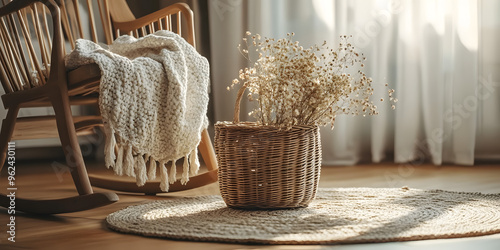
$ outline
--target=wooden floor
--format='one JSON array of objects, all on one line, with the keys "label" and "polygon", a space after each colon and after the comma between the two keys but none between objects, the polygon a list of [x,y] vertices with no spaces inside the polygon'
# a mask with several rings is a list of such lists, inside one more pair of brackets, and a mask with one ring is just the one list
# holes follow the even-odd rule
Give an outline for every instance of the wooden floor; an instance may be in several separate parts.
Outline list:
[{"label": "wooden floor", "polygon": [[[500,235],[455,239],[369,244],[322,246],[268,246],[227,244],[175,241],[116,233],[106,228],[103,222],[108,214],[125,207],[158,199],[171,199],[175,197],[214,194],[218,194],[217,183],[205,187],[180,193],[156,196],[148,196],[119,193],[120,201],[112,205],[88,211],[54,216],[33,216],[20,213],[16,214],[16,243],[7,242],[6,225],[10,221],[6,209],[0,208],[0,249],[68,249],[72,250],[83,249],[170,249],[277,249],[441,249],[500,249]],[[480,165],[472,167],[417,165],[376,164],[341,167],[323,167],[320,184],[321,187],[397,187],[406,186],[423,189],[441,189],[459,191],[469,191],[489,193],[500,193],[500,166],[495,164]],[[66,171],[61,161],[38,163],[18,163],[16,175],[18,197],[55,198],[74,195],[75,193],[70,174]],[[91,172],[103,172],[101,164],[94,163],[89,167]],[[4,168],[0,188],[3,194],[6,190],[5,178],[6,174]]]}]

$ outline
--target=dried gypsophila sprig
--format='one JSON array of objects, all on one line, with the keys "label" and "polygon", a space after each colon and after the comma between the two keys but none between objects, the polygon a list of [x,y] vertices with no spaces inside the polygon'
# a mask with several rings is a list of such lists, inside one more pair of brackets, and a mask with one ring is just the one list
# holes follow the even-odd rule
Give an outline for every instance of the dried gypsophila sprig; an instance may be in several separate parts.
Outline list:
[{"label": "dried gypsophila sprig", "polygon": [[[294,33],[288,34],[286,38],[276,40],[272,38],[261,38],[259,34],[253,35],[247,31],[247,37],[243,39],[245,47],[240,45],[239,49],[243,56],[253,63],[254,66],[239,70],[239,78],[249,90],[248,100],[258,102],[258,108],[249,113],[257,118],[258,122],[264,125],[272,125],[289,128],[295,125],[325,125],[330,123],[333,127],[337,114],[368,115],[378,114],[377,107],[370,99],[373,94],[372,79],[368,77],[360,69],[355,73],[351,74],[352,69],[364,67],[365,58],[362,54],[358,53],[349,41],[349,36],[341,36],[341,41],[337,49],[328,48],[326,41],[320,46],[314,45],[305,49],[297,41],[293,41]],[[396,103],[397,99],[393,98],[394,89],[389,91],[390,101]],[[258,56],[257,60],[252,60],[250,51],[255,51]],[[231,87],[239,83],[239,79],[234,79]]]}]

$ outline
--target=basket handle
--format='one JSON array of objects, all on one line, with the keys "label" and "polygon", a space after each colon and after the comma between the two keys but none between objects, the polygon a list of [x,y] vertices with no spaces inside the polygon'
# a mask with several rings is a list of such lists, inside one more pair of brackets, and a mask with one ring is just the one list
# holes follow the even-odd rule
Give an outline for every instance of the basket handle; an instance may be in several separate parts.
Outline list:
[{"label": "basket handle", "polygon": [[234,113],[233,122],[234,124],[238,124],[239,123],[240,107],[241,100],[244,92],[247,87],[244,83],[239,90],[237,94],[237,98],[236,100]]}]

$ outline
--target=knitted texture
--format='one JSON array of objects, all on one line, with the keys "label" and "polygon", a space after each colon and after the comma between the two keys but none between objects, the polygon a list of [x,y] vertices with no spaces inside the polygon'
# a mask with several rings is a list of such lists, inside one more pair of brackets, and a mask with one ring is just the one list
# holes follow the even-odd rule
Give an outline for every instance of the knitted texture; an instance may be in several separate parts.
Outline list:
[{"label": "knitted texture", "polygon": [[[201,131],[209,126],[206,114],[208,102],[209,62],[181,37],[174,33],[162,30],[139,39],[129,36],[121,36],[107,49],[87,40],[77,40],[75,49],[66,58],[67,67],[72,68],[91,63],[97,63],[102,71],[99,104],[104,124],[104,130],[106,135],[105,156],[106,167],[113,167],[115,174],[136,177],[138,187],[144,185],[146,181],[156,178],[157,167],[160,167],[161,189],[167,192],[169,183],[175,182],[175,162],[184,156],[184,164],[181,182],[185,184],[189,179],[189,173],[196,174],[199,167],[197,147],[201,139]],[[167,170],[167,163],[170,168],[170,179]]]}]

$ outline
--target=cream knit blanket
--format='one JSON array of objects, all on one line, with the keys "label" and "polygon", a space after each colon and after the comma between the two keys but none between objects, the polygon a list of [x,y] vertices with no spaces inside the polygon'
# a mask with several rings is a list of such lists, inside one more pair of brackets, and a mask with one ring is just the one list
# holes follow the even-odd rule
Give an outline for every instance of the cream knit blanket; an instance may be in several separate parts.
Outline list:
[{"label": "cream knit blanket", "polygon": [[[102,71],[99,106],[103,119],[106,137],[105,150],[105,161],[107,168],[112,167],[117,175],[135,176],[138,186],[144,185],[147,180],[155,179],[158,166],[161,179],[161,190],[168,191],[169,183],[176,182],[176,161],[184,157],[183,171],[181,181],[184,185],[189,179],[189,174],[193,175],[197,173],[199,166],[197,147],[201,139],[201,131],[209,126],[206,114],[208,102],[209,66],[208,61],[180,36],[168,31],[159,31],[153,34],[137,39],[130,36],[121,36],[107,49],[87,40],[77,40],[75,49],[66,58],[67,67],[72,68],[91,63],[97,63]],[[167,173],[167,166],[170,166],[170,173]]]}]

